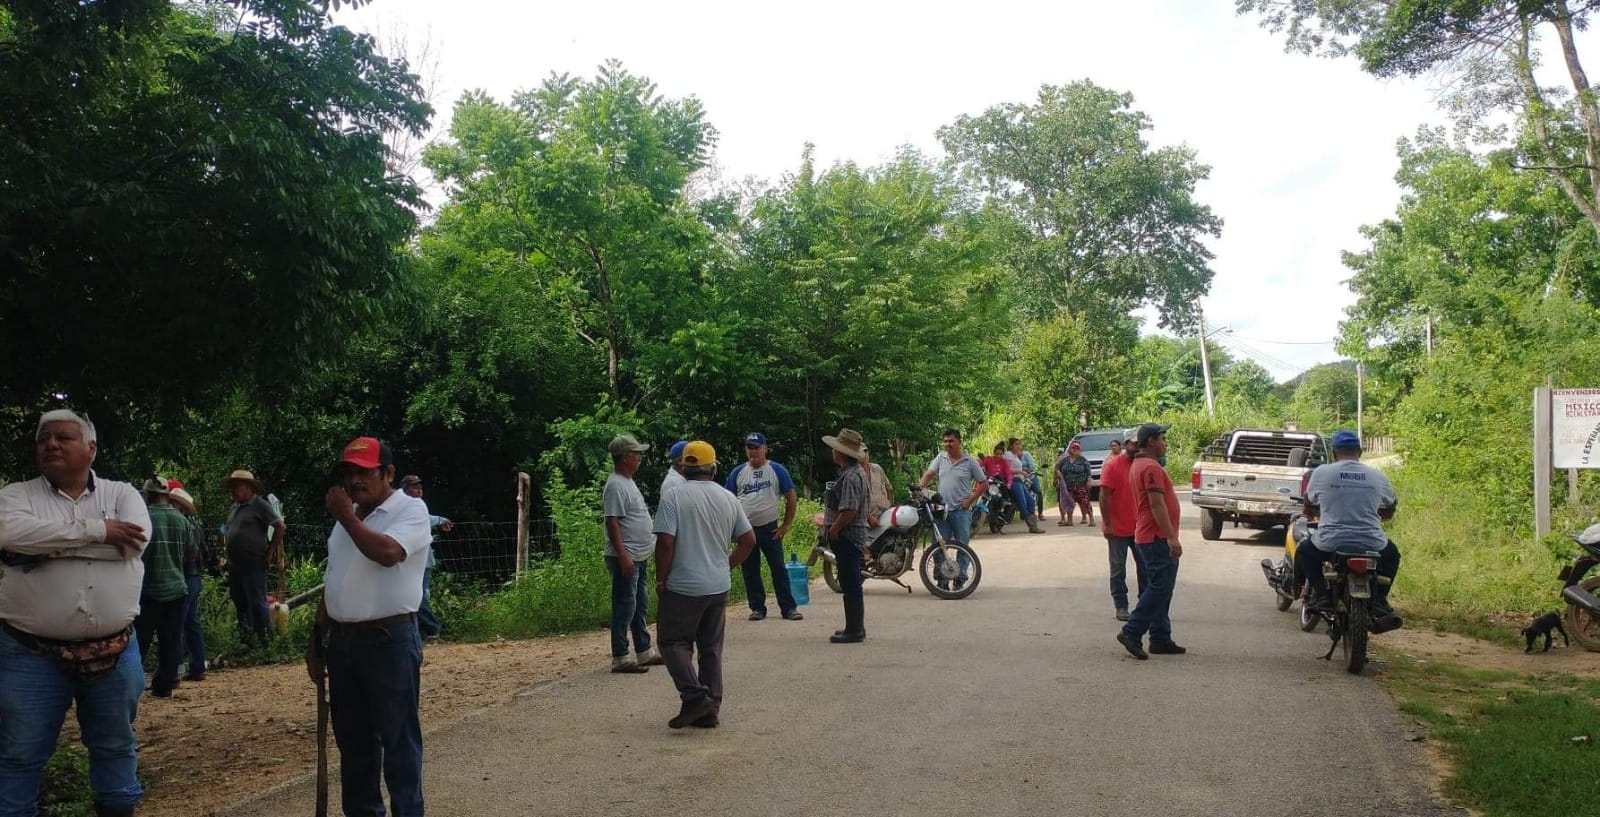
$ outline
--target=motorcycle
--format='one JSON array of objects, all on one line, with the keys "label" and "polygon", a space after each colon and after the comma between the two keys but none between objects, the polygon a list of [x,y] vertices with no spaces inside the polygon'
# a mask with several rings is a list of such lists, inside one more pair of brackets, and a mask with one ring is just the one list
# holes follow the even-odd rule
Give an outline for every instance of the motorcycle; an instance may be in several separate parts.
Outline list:
[{"label": "motorcycle", "polygon": [[1600,523],[1570,537],[1582,549],[1571,564],[1563,566],[1558,577],[1564,584],[1561,596],[1567,605],[1564,616],[1566,629],[1569,636],[1588,650],[1600,652],[1600,599],[1595,594],[1600,591],[1600,575],[1584,577],[1600,563]]},{"label": "motorcycle", "polygon": [[983,495],[974,506],[972,518],[972,532],[976,533],[986,520],[990,532],[994,534],[1003,534],[1003,528],[1011,522],[1016,510],[1016,506],[1008,484],[998,477],[990,477]]},{"label": "motorcycle", "polygon": [[[1296,515],[1285,530],[1284,555],[1275,563],[1268,559],[1261,560],[1261,566],[1270,588],[1274,591],[1276,606],[1280,612],[1287,612],[1296,601],[1303,601],[1305,581],[1295,568],[1294,557],[1299,543],[1308,542],[1317,523],[1302,515]],[[1299,615],[1299,627],[1307,633],[1314,630],[1323,619],[1302,603]]]},{"label": "motorcycle", "polygon": [[[863,569],[863,578],[888,580],[912,592],[912,588],[900,578],[915,565],[926,591],[940,598],[950,600],[965,598],[974,592],[981,580],[982,568],[979,559],[969,546],[942,538],[935,523],[944,519],[948,507],[938,493],[911,483],[908,503],[892,507],[880,513],[878,526],[869,529],[866,545],[871,559]],[[817,514],[815,520],[818,530],[817,541],[807,561],[808,566],[821,561],[824,581],[836,594],[844,590],[837,576],[837,557],[827,540],[823,514]],[[963,561],[968,565],[968,579],[961,581],[960,574]]]},{"label": "motorcycle", "polygon": [[1391,579],[1376,574],[1380,555],[1378,551],[1363,547],[1348,547],[1332,552],[1323,568],[1334,606],[1333,610],[1311,610],[1312,614],[1326,622],[1332,643],[1322,660],[1331,660],[1333,653],[1343,647],[1342,655],[1347,671],[1353,674],[1361,673],[1368,661],[1368,637],[1402,627],[1403,621],[1392,612],[1377,618],[1372,597],[1374,584],[1388,584]]}]

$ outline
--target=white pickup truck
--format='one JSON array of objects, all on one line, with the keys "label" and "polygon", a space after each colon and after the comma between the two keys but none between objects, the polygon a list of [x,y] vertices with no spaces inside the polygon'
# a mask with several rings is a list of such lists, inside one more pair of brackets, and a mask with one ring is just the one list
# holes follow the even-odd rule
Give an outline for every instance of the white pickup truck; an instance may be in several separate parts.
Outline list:
[{"label": "white pickup truck", "polygon": [[1223,524],[1228,521],[1251,528],[1264,529],[1286,524],[1302,509],[1301,494],[1302,480],[1317,466],[1332,459],[1328,444],[1320,434],[1296,431],[1237,429],[1222,435],[1203,451],[1191,474],[1191,502],[1203,510],[1201,533],[1203,540],[1220,539]]}]

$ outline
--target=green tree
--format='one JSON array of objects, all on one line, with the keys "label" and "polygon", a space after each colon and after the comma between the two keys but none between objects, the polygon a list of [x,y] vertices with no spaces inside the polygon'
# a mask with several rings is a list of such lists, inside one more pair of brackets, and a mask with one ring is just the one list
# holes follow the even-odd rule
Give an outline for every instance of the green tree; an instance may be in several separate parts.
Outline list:
[{"label": "green tree", "polygon": [[1300,384],[1295,393],[1294,401],[1303,421],[1310,418],[1316,418],[1309,425],[1354,426],[1357,406],[1357,381],[1353,363],[1347,361],[1316,366],[1304,373]]},{"label": "green tree", "polygon": [[1066,441],[1081,429],[1106,425],[1116,420],[1126,409],[1132,384],[1126,376],[1130,361],[1118,350],[1135,344],[1136,327],[1130,318],[1111,328],[1096,327],[1082,314],[1062,313],[1027,327],[1020,342],[1016,365],[1007,369],[1017,383],[1016,407],[1045,440]]},{"label": "green tree", "polygon": [[1020,280],[1023,309],[1037,319],[1065,310],[1123,315],[1146,303],[1159,308],[1162,326],[1185,327],[1193,322],[1195,300],[1209,288],[1211,255],[1203,240],[1220,234],[1221,220],[1193,198],[1195,184],[1210,173],[1187,146],[1150,149],[1143,134],[1152,127],[1148,115],[1133,109],[1133,96],[1104,89],[1086,80],[1062,86],[1042,86],[1036,103],[998,105],[976,116],[964,116],[938,131],[946,150],[989,195],[992,205],[1005,215],[1004,257]]},{"label": "green tree", "polygon": [[244,375],[266,385],[294,379],[296,369],[342,361],[350,336],[380,323],[412,295],[400,250],[414,229],[419,196],[411,181],[386,172],[383,137],[394,130],[422,133],[431,113],[406,66],[378,54],[371,39],[329,23],[323,5],[311,0],[246,0],[236,3],[14,3],[0,17],[0,95],[7,103],[0,129],[0,347],[10,350],[0,405],[35,406],[53,392],[89,409],[114,440],[119,427],[140,411],[170,418],[213,388]]},{"label": "green tree", "polygon": [[1268,409],[1274,397],[1275,380],[1267,369],[1250,359],[1236,360],[1224,367],[1217,384],[1219,396],[1236,397],[1260,409]]}]

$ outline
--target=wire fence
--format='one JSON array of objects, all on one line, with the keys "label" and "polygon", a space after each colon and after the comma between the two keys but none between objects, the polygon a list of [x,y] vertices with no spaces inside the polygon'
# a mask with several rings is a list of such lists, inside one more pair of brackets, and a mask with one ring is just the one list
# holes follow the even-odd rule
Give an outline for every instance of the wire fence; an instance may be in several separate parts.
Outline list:
[{"label": "wire fence", "polygon": [[[435,570],[448,573],[457,578],[496,587],[510,581],[517,572],[517,522],[455,522],[450,532],[435,529],[433,547],[437,563]],[[300,563],[319,564],[327,558],[328,525],[290,524],[286,526],[284,546],[286,559],[291,566]],[[552,519],[529,519],[529,560],[552,558],[560,554]],[[210,537],[211,553],[219,555],[225,552],[221,533],[213,532]],[[272,580],[276,581],[274,565]]]}]

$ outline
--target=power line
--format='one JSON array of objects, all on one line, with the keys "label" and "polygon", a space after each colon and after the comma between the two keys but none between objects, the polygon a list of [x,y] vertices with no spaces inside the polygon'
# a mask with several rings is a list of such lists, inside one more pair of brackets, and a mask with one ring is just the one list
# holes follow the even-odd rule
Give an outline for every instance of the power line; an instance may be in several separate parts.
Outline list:
[{"label": "power line", "polygon": [[1318,342],[1308,341],[1280,341],[1240,337],[1239,339],[1253,343],[1258,343],[1272,345],[1293,345],[1316,346],[1334,346],[1338,342],[1332,341],[1322,341]]}]

